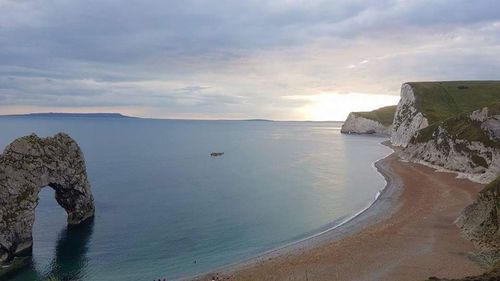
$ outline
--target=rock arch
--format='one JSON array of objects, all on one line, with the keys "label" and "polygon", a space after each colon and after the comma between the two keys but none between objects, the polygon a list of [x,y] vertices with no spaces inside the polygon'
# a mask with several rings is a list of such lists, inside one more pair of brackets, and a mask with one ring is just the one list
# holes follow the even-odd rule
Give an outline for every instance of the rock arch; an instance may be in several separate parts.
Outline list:
[{"label": "rock arch", "polygon": [[43,187],[49,186],[55,190],[55,198],[59,205],[65,209],[68,215],[68,224],[78,224],[94,216],[94,202],[87,176],[84,157],[77,143],[69,135],[62,133],[58,133],[52,137],[41,138],[34,134],[16,139],[4,149],[4,153],[0,155],[0,263],[10,263],[16,256],[31,252],[32,244],[32,232],[35,216],[35,209],[38,204],[38,194]]}]

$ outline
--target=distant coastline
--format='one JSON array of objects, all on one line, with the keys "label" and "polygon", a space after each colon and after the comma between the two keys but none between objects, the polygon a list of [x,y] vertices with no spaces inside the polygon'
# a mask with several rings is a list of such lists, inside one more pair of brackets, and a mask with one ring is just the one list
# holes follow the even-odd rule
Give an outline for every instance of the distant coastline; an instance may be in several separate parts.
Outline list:
[{"label": "distant coastline", "polygon": [[128,116],[120,113],[65,113],[49,112],[47,113],[36,113],[20,114],[0,115],[0,117],[29,117],[52,118],[65,118],[69,117],[74,118],[139,118],[137,117]]},{"label": "distant coastline", "polygon": [[10,114],[0,115],[0,118],[7,117],[19,117],[42,118],[112,118],[135,119],[147,119],[158,120],[181,121],[227,121],[250,122],[301,122],[312,123],[310,122],[319,123],[330,123],[334,122],[339,123],[343,123],[344,121],[329,120],[325,121],[299,120],[277,120],[256,118],[252,119],[196,119],[174,118],[158,118],[144,117],[130,116],[119,113],[75,113],[53,112],[42,112],[40,113]]}]

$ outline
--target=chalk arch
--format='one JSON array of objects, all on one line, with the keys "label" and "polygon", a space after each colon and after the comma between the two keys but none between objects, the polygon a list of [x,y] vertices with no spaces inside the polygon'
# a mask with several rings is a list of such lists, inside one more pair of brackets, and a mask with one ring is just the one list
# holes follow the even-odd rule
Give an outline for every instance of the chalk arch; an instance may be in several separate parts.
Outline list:
[{"label": "chalk arch", "polygon": [[55,198],[58,204],[66,210],[68,224],[79,224],[94,216],[95,210],[93,198],[87,176],[84,157],[77,143],[68,134],[60,133],[52,137],[40,138],[34,134],[16,139],[4,149],[4,153],[0,155],[0,263],[10,263],[16,256],[30,254],[32,246],[32,231],[35,218],[35,209],[38,204],[38,194],[42,188],[49,187],[55,190]]}]

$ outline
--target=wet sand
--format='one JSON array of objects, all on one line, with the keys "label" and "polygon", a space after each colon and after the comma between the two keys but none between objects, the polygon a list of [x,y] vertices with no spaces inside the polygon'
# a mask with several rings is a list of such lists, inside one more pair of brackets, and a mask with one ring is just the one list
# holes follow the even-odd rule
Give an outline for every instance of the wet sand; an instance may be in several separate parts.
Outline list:
[{"label": "wet sand", "polygon": [[[222,269],[218,272],[220,279],[227,280],[420,280],[433,276],[452,278],[480,274],[485,270],[470,258],[474,250],[471,243],[460,236],[460,232],[453,222],[464,208],[471,203],[483,186],[465,179],[457,179],[455,174],[436,172],[431,168],[418,164],[402,162],[395,153],[377,163],[378,168],[388,181],[388,185],[377,201],[368,210],[345,225],[322,235],[265,254],[252,260]],[[210,280],[216,273],[201,276],[194,280]]]}]

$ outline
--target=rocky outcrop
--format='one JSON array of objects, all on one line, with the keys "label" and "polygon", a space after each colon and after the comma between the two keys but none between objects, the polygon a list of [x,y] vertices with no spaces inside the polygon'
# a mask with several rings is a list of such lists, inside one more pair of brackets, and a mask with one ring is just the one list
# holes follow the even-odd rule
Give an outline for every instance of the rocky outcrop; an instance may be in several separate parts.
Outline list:
[{"label": "rocky outcrop", "polygon": [[[500,176],[481,191],[477,200],[466,208],[456,222],[461,229],[464,237],[472,241],[481,252],[477,257],[482,263],[488,267],[492,268],[492,270],[480,276],[468,277],[461,279],[456,279],[456,281],[464,281],[468,280],[481,281],[500,280]],[[448,279],[431,278],[430,280],[448,281]]]},{"label": "rocky outcrop", "polygon": [[476,246],[485,251],[500,251],[500,176],[497,179],[489,184],[481,191],[477,200],[465,209],[457,220],[457,224],[462,230],[465,237],[474,242]]},{"label": "rocky outcrop", "polygon": [[379,135],[390,136],[392,129],[392,123],[394,116],[396,106],[387,106],[372,111],[366,112],[351,112],[348,116],[341,129],[341,133],[350,134],[354,133],[357,134],[375,134]]},{"label": "rocky outcrop", "polygon": [[500,173],[500,143],[498,139],[500,132],[500,108],[497,104],[468,113],[465,113],[434,124],[426,128],[415,133],[407,146],[402,152],[402,157],[408,160],[442,168],[456,172],[462,176],[481,183],[488,183],[495,179]]},{"label": "rocky outcrop", "polygon": [[69,224],[78,224],[94,216],[94,207],[93,198],[87,177],[84,157],[78,145],[72,138],[65,134],[59,133],[52,137],[40,138],[34,134],[17,139],[5,148],[4,153],[0,155],[0,263],[8,264],[17,256],[29,251],[32,246],[32,229],[35,217],[35,209],[38,203],[38,194],[43,187],[48,186],[55,190],[55,198],[59,205],[67,211]]},{"label": "rocky outcrop", "polygon": [[341,133],[352,134],[352,133],[361,134],[372,134],[385,135],[389,136],[391,133],[392,126],[386,126],[381,123],[377,121],[365,118],[360,116],[355,113],[351,112],[341,128]]},{"label": "rocky outcrop", "polygon": [[[472,241],[482,251],[475,257],[492,270],[482,275],[452,280],[500,280],[500,123],[500,81],[448,81],[446,82],[413,82],[402,84],[401,97],[395,114],[391,139],[392,145],[404,147],[400,150],[402,158],[427,165],[438,169],[458,172],[460,176],[482,183],[490,183],[480,194],[475,203],[466,208],[456,222],[466,237]],[[449,280],[432,277],[428,280]]]},{"label": "rocky outcrop", "polygon": [[426,127],[430,124],[427,119],[417,107],[416,102],[416,97],[412,87],[410,84],[406,83],[402,85],[401,92],[401,98],[397,106],[392,128],[391,139],[391,143],[396,146],[406,147],[411,139],[417,131]]}]

